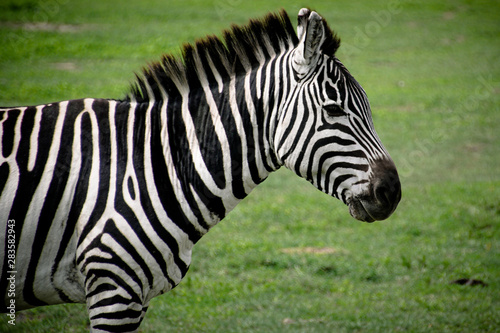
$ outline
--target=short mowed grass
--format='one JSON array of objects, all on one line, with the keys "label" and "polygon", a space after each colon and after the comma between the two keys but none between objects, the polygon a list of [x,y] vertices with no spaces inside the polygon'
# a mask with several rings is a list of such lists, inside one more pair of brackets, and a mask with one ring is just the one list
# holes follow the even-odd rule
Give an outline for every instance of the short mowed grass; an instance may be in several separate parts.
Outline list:
[{"label": "short mowed grass", "polygon": [[[247,1],[231,0],[201,1],[65,1],[3,0],[0,9],[0,105],[30,105],[83,97],[122,98],[134,78],[133,73],[165,52],[178,53],[181,44],[209,34],[218,34],[232,23],[241,24],[284,6],[294,21],[300,7],[309,6],[322,14],[344,42],[337,55],[368,92],[376,129],[399,169],[404,196],[397,210],[389,220],[366,225],[351,218],[345,205],[321,193],[286,169],[273,174],[194,247],[192,267],[178,288],[153,300],[140,330],[146,332],[500,332],[500,45],[500,1],[335,1]],[[0,317],[0,332],[84,332],[90,329],[84,305],[60,305],[19,312],[15,328],[7,324],[7,316]],[[462,285],[451,282],[461,279],[475,279],[480,285]]]}]

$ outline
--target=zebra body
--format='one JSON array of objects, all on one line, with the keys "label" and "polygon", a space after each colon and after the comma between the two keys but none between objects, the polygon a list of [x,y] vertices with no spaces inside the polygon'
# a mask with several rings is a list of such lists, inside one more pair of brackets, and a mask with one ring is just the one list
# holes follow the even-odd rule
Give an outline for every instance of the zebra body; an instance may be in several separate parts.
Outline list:
[{"label": "zebra body", "polygon": [[[8,221],[13,221],[16,240],[16,309],[68,302],[86,303],[93,331],[133,331],[137,329],[152,298],[174,288],[190,268],[192,246],[273,171],[284,165],[320,189],[346,203],[355,218],[369,222],[388,217],[394,210],[401,196],[398,176],[393,163],[374,130],[366,94],[333,54],[340,42],[317,13],[303,8],[299,13],[298,37],[284,12],[225,33],[224,41],[211,37],[185,47],[182,61],[169,55],[145,70],[126,100],[80,99],[38,106],[0,109],[0,239],[9,239]],[[0,247],[0,290],[7,291],[8,245]],[[5,291],[3,311],[11,299]]]}]

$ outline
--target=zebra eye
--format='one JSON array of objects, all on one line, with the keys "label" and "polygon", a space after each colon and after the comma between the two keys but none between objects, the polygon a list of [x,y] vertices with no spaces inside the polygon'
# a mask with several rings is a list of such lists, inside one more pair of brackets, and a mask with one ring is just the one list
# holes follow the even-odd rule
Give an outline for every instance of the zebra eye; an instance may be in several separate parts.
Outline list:
[{"label": "zebra eye", "polygon": [[335,104],[331,104],[327,105],[323,105],[323,109],[327,114],[328,116],[333,117],[339,117],[344,116],[347,114],[345,112],[339,105]]}]

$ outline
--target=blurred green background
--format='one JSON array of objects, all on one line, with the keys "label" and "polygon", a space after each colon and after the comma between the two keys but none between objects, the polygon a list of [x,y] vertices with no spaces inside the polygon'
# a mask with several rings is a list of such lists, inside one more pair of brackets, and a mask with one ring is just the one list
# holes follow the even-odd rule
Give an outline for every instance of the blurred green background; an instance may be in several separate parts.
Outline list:
[{"label": "blurred green background", "polygon": [[[122,98],[142,66],[159,59],[162,53],[178,53],[182,44],[210,34],[220,35],[222,30],[284,7],[294,22],[301,6],[317,10],[343,40],[338,56],[368,93],[377,130],[399,169],[404,196],[397,211],[389,220],[368,225],[351,219],[346,206],[323,194],[285,169],[277,171],[195,246],[191,271],[176,289],[153,300],[141,328],[142,332],[172,331],[177,332],[499,332],[500,326],[500,1],[308,1],[247,1],[239,0],[193,1],[41,0],[37,1],[1,0],[0,5],[0,106],[40,104],[83,97]],[[7,324],[7,316],[0,320],[0,332],[85,332],[89,330],[84,305],[61,305],[19,312],[15,328]],[[482,281],[487,287],[451,284],[462,277]]]}]

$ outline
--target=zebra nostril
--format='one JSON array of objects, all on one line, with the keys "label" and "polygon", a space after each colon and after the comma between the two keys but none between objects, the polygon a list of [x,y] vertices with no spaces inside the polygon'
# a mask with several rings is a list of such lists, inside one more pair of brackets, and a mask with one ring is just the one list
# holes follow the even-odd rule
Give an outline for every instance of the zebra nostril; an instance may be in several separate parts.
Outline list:
[{"label": "zebra nostril", "polygon": [[383,206],[392,209],[396,207],[400,200],[401,196],[401,188],[399,178],[390,176],[382,180],[375,184],[374,189],[374,195],[377,201]]},{"label": "zebra nostril", "polygon": [[380,203],[384,206],[389,206],[391,202],[390,197],[389,189],[383,184],[378,183],[378,186],[375,186],[374,193],[377,200]]}]

